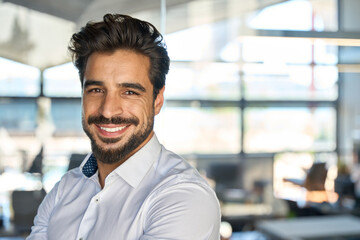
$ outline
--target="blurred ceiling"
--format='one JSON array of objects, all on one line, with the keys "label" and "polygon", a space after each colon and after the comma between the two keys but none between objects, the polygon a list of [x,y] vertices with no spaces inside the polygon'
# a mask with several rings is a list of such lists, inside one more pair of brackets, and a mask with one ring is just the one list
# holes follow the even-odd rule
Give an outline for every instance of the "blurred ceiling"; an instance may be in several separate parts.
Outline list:
[{"label": "blurred ceiling", "polygon": [[[86,22],[90,19],[96,19],[103,16],[105,12],[120,12],[124,14],[132,14],[143,11],[160,9],[161,0],[90,0],[60,0],[62,1],[54,0],[34,0],[30,1],[26,0],[5,0],[2,2],[7,2],[22,6],[30,9],[51,15],[67,20],[78,23],[82,19],[86,18]],[[189,2],[193,0],[166,0],[167,7],[170,7]]]},{"label": "blurred ceiling", "polygon": [[[116,12],[131,15],[149,21],[160,29],[161,0],[46,0],[0,0],[0,21],[2,25],[2,31],[0,35],[0,56],[43,69],[70,61],[67,51],[68,41],[73,33],[90,20],[99,20],[106,12]],[[166,34],[197,25],[218,21],[228,18],[237,17],[256,11],[273,4],[285,1],[282,0],[170,0],[166,0]]]},{"label": "blurred ceiling", "polygon": [[8,2],[28,8],[33,10],[51,15],[71,21],[76,22],[83,12],[94,0],[60,0],[62,1],[54,0],[30,0],[32,1],[24,0],[3,0],[4,3]]}]

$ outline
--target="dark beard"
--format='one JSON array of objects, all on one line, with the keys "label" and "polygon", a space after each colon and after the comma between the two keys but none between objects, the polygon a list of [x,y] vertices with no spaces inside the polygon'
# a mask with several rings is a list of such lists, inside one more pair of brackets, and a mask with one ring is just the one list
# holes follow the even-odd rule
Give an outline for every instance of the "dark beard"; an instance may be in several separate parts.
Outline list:
[{"label": "dark beard", "polygon": [[[153,129],[154,121],[154,114],[151,114],[148,119],[148,126],[142,126],[146,129],[142,130],[142,129],[131,136],[128,142],[118,148],[114,149],[105,149],[98,145],[95,140],[93,136],[87,126],[91,124],[132,124],[136,126],[139,124],[139,120],[136,118],[129,118],[127,119],[119,117],[109,119],[102,116],[89,116],[88,120],[88,125],[85,124],[85,120],[83,117],[82,121],[83,129],[91,141],[91,147],[94,155],[97,160],[103,163],[108,164],[112,164],[125,161],[129,154],[141,145],[151,133]],[[121,140],[123,137],[117,138],[105,138],[98,136],[99,140],[105,143],[115,143]]]}]

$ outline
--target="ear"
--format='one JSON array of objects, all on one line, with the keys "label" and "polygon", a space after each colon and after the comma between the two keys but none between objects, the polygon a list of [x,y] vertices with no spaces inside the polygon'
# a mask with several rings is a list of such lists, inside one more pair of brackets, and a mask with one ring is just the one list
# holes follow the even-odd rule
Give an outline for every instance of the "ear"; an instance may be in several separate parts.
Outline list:
[{"label": "ear", "polygon": [[155,115],[159,114],[160,111],[163,105],[164,101],[164,94],[165,86],[161,89],[160,89],[159,93],[158,93],[156,98],[154,102],[154,109]]}]

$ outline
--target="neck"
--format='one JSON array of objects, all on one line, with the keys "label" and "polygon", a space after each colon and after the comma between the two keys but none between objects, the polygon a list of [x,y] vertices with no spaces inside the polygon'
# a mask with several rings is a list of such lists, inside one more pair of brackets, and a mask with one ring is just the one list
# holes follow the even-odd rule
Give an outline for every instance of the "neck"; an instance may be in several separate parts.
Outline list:
[{"label": "neck", "polygon": [[118,163],[112,164],[108,164],[101,162],[98,160],[97,159],[98,167],[99,180],[101,188],[103,189],[105,185],[105,180],[108,175],[119,166],[124,162],[125,162],[125,160]]},{"label": "neck", "polygon": [[105,184],[105,180],[108,175],[118,167],[121,165],[128,159],[143,147],[146,143],[150,141],[150,140],[154,134],[154,132],[152,131],[143,143],[137,147],[134,151],[130,153],[127,157],[120,161],[112,164],[108,164],[100,161],[97,159],[99,179],[100,185],[102,189],[104,188]]}]

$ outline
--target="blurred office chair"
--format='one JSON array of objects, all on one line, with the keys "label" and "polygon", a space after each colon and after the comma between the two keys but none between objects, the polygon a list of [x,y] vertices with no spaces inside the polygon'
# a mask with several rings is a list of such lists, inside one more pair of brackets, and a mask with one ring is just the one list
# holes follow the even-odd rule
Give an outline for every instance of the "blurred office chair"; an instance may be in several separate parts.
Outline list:
[{"label": "blurred office chair", "polygon": [[88,154],[74,154],[76,153],[72,154],[70,158],[68,167],[68,171],[72,169],[80,166],[83,160],[84,160],[87,155]]},{"label": "blurred office chair", "polygon": [[32,164],[28,170],[29,173],[39,173],[42,177],[43,173],[42,169],[43,165],[43,154],[44,150],[43,146],[42,146],[38,154],[37,154],[32,162]]},{"label": "blurred office chair", "polygon": [[327,172],[326,163],[324,162],[315,162],[309,169],[306,174],[306,175],[305,179],[285,178],[284,181],[290,182],[296,185],[301,186],[305,188],[309,191],[324,191],[325,189],[325,183],[327,176]]},{"label": "blurred office chair", "polygon": [[14,214],[12,222],[14,225],[15,232],[22,234],[23,233],[27,233],[31,231],[31,227],[33,224],[34,217],[36,216],[38,208],[44,198],[46,194],[45,189],[29,191],[16,190],[12,192],[12,205]]},{"label": "blurred office chair", "polygon": [[328,171],[326,167],[326,163],[324,162],[320,162],[318,163],[314,163],[308,171],[305,179],[304,186],[308,191],[324,191],[325,189],[325,182],[327,177],[327,173]]}]

